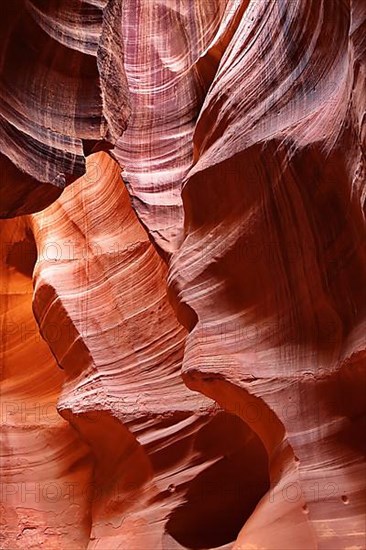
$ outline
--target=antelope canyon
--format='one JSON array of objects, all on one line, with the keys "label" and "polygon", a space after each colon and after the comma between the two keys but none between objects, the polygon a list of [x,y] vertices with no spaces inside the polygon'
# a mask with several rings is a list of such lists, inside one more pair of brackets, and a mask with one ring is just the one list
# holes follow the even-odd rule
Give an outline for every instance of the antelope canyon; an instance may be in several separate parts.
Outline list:
[{"label": "antelope canyon", "polygon": [[366,546],[366,123],[366,0],[14,0],[3,3],[0,21],[0,151],[1,317],[0,548],[6,550],[364,550]]}]

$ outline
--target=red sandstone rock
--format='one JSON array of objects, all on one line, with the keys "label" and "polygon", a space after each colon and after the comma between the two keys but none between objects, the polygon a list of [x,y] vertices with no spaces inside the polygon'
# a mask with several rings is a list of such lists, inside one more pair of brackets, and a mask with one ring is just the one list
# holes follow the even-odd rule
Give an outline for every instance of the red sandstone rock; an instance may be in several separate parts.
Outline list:
[{"label": "red sandstone rock", "polygon": [[[268,450],[272,488],[240,532],[235,548],[363,548],[365,540],[364,446],[361,440],[365,399],[359,388],[365,388],[365,263],[363,202],[364,198],[364,131],[360,122],[360,106],[365,106],[364,87],[362,101],[360,87],[366,80],[360,28],[365,28],[364,12],[354,2],[349,11],[343,2],[303,2],[279,3],[262,1],[250,4],[222,60],[197,122],[194,138],[195,161],[184,186],[186,238],[172,262],[170,279],[182,304],[194,311],[197,320],[187,339],[182,373],[188,386],[211,397],[226,409],[237,399],[243,406],[242,420],[250,422],[252,408],[257,431]],[[332,49],[330,37],[338,44]]]},{"label": "red sandstone rock", "polygon": [[[2,157],[5,168],[3,217],[34,213],[2,222],[2,447],[2,547],[114,550],[232,549],[292,550],[297,549],[362,550],[365,546],[365,270],[365,7],[361,0],[311,0],[274,2],[270,0],[193,2],[31,0],[7,6],[2,23]],[[113,154],[121,166],[98,148],[108,147],[117,141]],[[32,482],[40,492],[23,498]]]},{"label": "red sandstone rock", "polygon": [[[55,199],[60,190],[85,172],[85,156],[97,147],[109,147],[125,129],[129,113],[127,85],[123,64],[123,53],[120,23],[122,6],[119,0],[76,1],[72,0],[16,0],[3,3],[0,24],[0,91],[1,103],[0,126],[1,152],[0,161],[1,217],[9,217],[40,210]],[[57,188],[52,193],[49,184]]]},{"label": "red sandstone rock", "polygon": [[1,358],[2,362],[1,397],[1,547],[9,549],[20,548],[36,549],[42,546],[52,549],[66,548],[79,549],[85,548],[89,540],[90,524],[90,497],[87,489],[91,487],[92,477],[92,464],[88,447],[81,442],[76,432],[57,414],[56,405],[63,377],[47,345],[40,336],[32,312],[32,284],[31,277],[36,251],[24,219],[0,221],[2,250],[1,267],[1,316],[2,338]]}]

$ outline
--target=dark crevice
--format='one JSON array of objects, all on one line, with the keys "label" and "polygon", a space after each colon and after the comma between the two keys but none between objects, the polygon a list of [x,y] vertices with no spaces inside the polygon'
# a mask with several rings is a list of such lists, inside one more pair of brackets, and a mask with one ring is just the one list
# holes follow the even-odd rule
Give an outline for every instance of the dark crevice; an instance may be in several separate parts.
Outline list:
[{"label": "dark crevice", "polygon": [[236,540],[238,534],[260,500],[269,489],[268,455],[258,436],[237,416],[222,412],[199,431],[195,443],[195,449],[205,453],[214,462],[185,487],[179,486],[178,491],[186,489],[185,502],[173,511],[166,525],[166,532],[183,547],[192,550],[200,550],[219,547]]}]

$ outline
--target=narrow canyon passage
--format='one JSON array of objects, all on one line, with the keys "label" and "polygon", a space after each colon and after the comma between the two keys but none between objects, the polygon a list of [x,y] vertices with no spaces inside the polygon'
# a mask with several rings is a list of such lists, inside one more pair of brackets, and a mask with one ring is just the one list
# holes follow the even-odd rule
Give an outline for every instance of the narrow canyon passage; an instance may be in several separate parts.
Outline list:
[{"label": "narrow canyon passage", "polygon": [[13,0],[2,4],[0,43],[1,435],[1,548],[79,550],[365,550],[366,450],[363,437],[366,415],[366,191],[366,5],[364,0]]},{"label": "narrow canyon passage", "polygon": [[[22,546],[26,535],[27,544],[36,547],[49,537],[52,548],[61,548],[60,533],[71,538],[67,544],[83,548],[144,548],[152,536],[164,549],[177,548],[195,549],[231,547],[243,525],[269,487],[268,453],[256,434],[236,416],[222,411],[210,401],[187,390],[180,375],[185,331],[178,323],[164,295],[156,302],[157,292],[164,288],[164,266],[133,213],[116,164],[103,153],[91,157],[87,174],[66,191],[60,200],[40,214],[2,222],[6,254],[4,258],[4,300],[17,298],[20,304],[4,304],[6,334],[2,391],[2,406],[7,418],[3,426],[5,465],[21,455],[27,467],[17,474],[7,473],[3,482],[5,503],[19,518],[20,532],[10,530],[5,542]],[[112,309],[102,317],[99,298],[107,271],[122,262],[124,267],[118,280],[108,290],[121,295],[120,324],[110,325]],[[155,328],[141,326],[141,298],[131,296],[131,281],[139,282],[139,263],[148,261],[151,274],[144,272],[143,285],[147,276],[155,311],[149,321]],[[63,315],[54,316],[53,309],[60,307],[59,301],[47,297],[66,293],[67,271],[81,268],[80,285],[88,278],[89,294],[80,297],[73,294]],[[123,366],[123,354],[133,326],[136,332],[130,348],[135,366],[121,371],[122,389],[108,383],[108,369]],[[91,220],[100,207],[100,219],[109,220],[109,242],[98,238],[99,225]],[[110,365],[105,354],[93,355],[99,338],[113,346],[114,360]],[[150,397],[161,392],[159,381],[166,371],[170,396],[162,401]],[[119,209],[119,216],[104,211],[103,193],[115,194],[114,210]],[[35,278],[34,310],[44,338],[57,362],[52,358],[32,316],[32,274]],[[30,372],[18,369],[25,362],[14,350],[28,357],[33,379],[30,391],[26,384]],[[154,354],[159,338],[166,342],[166,354]],[[160,361],[161,371],[149,369],[148,356]],[[87,185],[97,174],[100,188],[97,193]],[[43,449],[52,446],[52,437],[56,437],[59,445],[49,456]],[[61,212],[68,224],[60,227],[56,218]],[[32,497],[37,504],[36,512],[25,505]],[[100,409],[95,407],[95,392],[102,396]],[[53,519],[52,526],[42,529],[49,521],[49,513]],[[73,429],[57,415],[56,407]],[[93,395],[93,408],[88,407],[89,395]],[[228,513],[231,521],[222,521],[222,515]],[[26,423],[33,414],[34,424]],[[127,399],[137,393],[140,399]],[[56,274],[56,278],[50,279],[48,273]],[[71,280],[75,291],[75,275]],[[26,436],[24,443],[18,432]],[[32,473],[39,470],[39,479]]]}]

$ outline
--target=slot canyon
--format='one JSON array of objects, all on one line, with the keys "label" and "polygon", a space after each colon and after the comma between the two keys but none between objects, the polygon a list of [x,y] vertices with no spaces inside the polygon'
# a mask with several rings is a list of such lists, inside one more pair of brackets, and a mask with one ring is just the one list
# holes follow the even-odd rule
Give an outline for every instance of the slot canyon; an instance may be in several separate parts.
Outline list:
[{"label": "slot canyon", "polygon": [[360,550],[366,549],[366,0],[11,0],[2,3],[0,23],[0,123],[1,409],[0,549],[8,550]]}]

